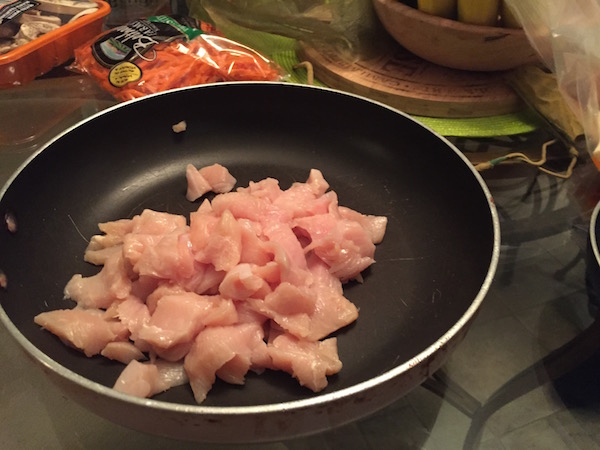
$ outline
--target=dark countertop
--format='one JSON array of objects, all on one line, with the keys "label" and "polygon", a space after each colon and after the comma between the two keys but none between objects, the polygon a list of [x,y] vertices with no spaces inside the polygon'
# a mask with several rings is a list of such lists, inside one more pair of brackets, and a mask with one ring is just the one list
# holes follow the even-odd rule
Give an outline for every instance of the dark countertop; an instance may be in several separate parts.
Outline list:
[{"label": "dark countertop", "polygon": [[[62,394],[26,356],[4,328],[0,326],[0,360],[4,363],[0,375],[0,441],[5,448],[163,448],[175,445],[179,448],[251,448],[270,449],[347,448],[399,449],[404,448],[446,449],[461,448],[466,438],[481,430],[481,449],[528,448],[581,449],[600,448],[600,353],[569,371],[571,357],[558,350],[594,323],[595,308],[590,302],[585,280],[588,230],[591,212],[600,196],[600,174],[584,156],[569,179],[556,178],[524,164],[505,164],[482,173],[499,210],[502,235],[500,262],[494,282],[466,338],[435,377],[379,413],[358,422],[308,438],[262,445],[224,446],[184,443],[136,432],[95,416]],[[4,185],[23,162],[45,142],[78,121],[113,104],[112,100],[80,76],[38,81],[26,88],[0,92],[0,185]],[[549,138],[542,130],[529,136],[490,140],[454,139],[459,149],[478,160],[480,151],[507,146],[538,146]],[[545,365],[520,375],[522,382],[502,390],[509,380],[551,353],[552,357]],[[565,162],[559,157],[553,163],[560,167]]]}]

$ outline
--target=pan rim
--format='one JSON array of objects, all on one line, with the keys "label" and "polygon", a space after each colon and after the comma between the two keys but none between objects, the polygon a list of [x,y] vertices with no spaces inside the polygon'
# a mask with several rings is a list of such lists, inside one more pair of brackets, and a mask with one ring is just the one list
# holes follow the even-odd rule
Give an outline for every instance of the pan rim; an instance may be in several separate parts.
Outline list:
[{"label": "pan rim", "polygon": [[589,238],[593,254],[597,264],[600,265],[600,252],[598,240],[599,236],[597,236],[596,231],[596,226],[597,226],[600,214],[600,200],[595,206],[590,217]]},{"label": "pan rim", "polygon": [[233,86],[245,86],[266,85],[292,87],[300,89],[320,90],[352,98],[375,105],[400,115],[417,125],[426,129],[450,148],[467,166],[479,184],[486,198],[492,221],[493,235],[493,243],[490,264],[478,293],[458,321],[439,338],[425,349],[400,365],[372,378],[342,389],[308,398],[269,404],[238,406],[209,406],[174,403],[160,400],[138,398],[122,393],[84,377],[58,363],[41,351],[20,332],[0,304],[0,320],[20,346],[35,360],[57,375],[97,394],[137,406],[149,407],[160,411],[199,415],[221,416],[256,415],[286,412],[327,404],[338,401],[383,385],[430,358],[456,336],[473,319],[488,291],[495,275],[500,255],[500,226],[498,213],[488,187],[478,171],[474,168],[465,155],[446,138],[404,112],[381,102],[359,95],[327,87],[293,84],[285,82],[223,82],[180,88],[153,94],[109,107],[90,116],[69,127],[49,140],[27,158],[9,178],[0,191],[0,201],[22,171],[37,157],[54,143],[78,127],[103,115],[137,102],[151,101],[155,97],[168,95],[174,92]]}]

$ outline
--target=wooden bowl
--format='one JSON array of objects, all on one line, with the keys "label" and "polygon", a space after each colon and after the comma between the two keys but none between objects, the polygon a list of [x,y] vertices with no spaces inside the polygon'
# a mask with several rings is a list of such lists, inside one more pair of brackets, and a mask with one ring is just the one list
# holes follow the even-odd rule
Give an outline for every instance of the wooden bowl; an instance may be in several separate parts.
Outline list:
[{"label": "wooden bowl", "polygon": [[428,61],[451,68],[475,71],[496,71],[507,70],[538,60],[538,55],[529,42],[523,30],[519,29],[473,25],[431,15],[420,11],[397,0],[373,0],[374,8],[385,30],[401,45],[412,53]]}]

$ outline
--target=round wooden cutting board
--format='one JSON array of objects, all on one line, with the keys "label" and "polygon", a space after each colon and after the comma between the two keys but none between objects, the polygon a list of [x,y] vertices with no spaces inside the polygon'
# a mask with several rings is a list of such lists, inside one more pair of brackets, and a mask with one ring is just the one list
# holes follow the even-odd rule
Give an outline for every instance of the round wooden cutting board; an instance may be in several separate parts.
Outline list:
[{"label": "round wooden cutting board", "polygon": [[378,54],[367,59],[352,61],[346,59],[333,49],[301,47],[298,51],[298,58],[302,61],[308,61],[313,65],[315,77],[328,86],[360,95],[382,102],[410,114],[432,117],[451,118],[488,117],[520,111],[524,106],[518,96],[503,80],[503,73],[495,72],[471,72],[445,68],[423,60],[397,45],[389,45]]}]

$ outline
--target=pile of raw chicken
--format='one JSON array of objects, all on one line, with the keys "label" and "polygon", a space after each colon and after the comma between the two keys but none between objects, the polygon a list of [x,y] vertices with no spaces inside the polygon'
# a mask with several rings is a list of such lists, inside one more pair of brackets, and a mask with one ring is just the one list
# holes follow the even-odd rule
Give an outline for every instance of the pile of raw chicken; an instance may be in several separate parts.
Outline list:
[{"label": "pile of raw chicken", "polygon": [[[124,363],[124,369],[113,386],[116,390],[140,397],[150,397],[174,386],[189,383],[197,403],[203,402],[217,378],[229,383],[243,384],[248,371],[280,370],[289,373],[303,386],[317,392],[328,386],[327,376],[341,371],[336,338],[330,335],[356,320],[359,309],[344,296],[342,285],[349,280],[361,280],[361,272],[374,262],[375,245],[383,240],[387,222],[386,217],[365,215],[338,204],[338,198],[319,170],[312,169],[306,182],[296,182],[283,191],[275,178],[267,178],[233,190],[236,180],[225,167],[217,164],[197,169],[190,164],[186,169],[188,201],[202,200],[198,209],[191,213],[188,224],[186,217],[147,209],[132,218],[98,224],[102,234],[93,236],[85,253],[85,260],[103,268],[90,278],[75,274],[65,287],[65,297],[77,303],[73,308],[44,312],[35,317],[35,322],[90,358],[99,355]],[[210,201],[204,196],[209,190],[218,194]]]}]

